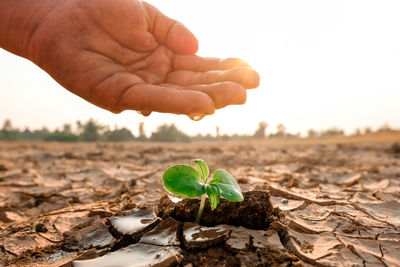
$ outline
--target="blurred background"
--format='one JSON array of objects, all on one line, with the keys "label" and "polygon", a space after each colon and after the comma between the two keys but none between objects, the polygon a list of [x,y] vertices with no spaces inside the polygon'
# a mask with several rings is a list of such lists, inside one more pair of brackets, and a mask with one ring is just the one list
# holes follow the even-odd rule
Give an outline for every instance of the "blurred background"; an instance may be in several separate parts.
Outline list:
[{"label": "blurred background", "polygon": [[[261,74],[260,88],[248,91],[247,104],[240,106],[233,106],[220,110],[198,122],[191,121],[188,117],[155,113],[145,118],[133,111],[126,111],[117,115],[96,107],[65,90],[31,62],[0,49],[0,71],[1,75],[0,92],[0,139],[11,139],[25,135],[32,139],[99,140],[149,138],[153,135],[166,136],[171,133],[180,136],[177,141],[188,140],[186,136],[191,135],[193,141],[217,136],[221,138],[234,135],[238,138],[249,136],[306,136],[337,134],[357,134],[367,132],[400,128],[400,15],[400,1],[368,1],[364,0],[328,1],[294,1],[178,0],[151,0],[147,1],[167,15],[184,23],[199,39],[199,55],[214,57],[240,57],[247,61]],[[152,137],[156,141],[165,137]]]}]

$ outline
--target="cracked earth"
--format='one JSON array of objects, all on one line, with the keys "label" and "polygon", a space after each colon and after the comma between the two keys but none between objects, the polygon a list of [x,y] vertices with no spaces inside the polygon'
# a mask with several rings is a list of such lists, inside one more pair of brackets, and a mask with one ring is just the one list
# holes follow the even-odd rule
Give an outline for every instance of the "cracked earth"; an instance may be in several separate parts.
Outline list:
[{"label": "cracked earth", "polygon": [[[400,266],[400,148],[394,143],[360,143],[290,144],[252,141],[235,143],[151,144],[153,143],[91,144],[0,143],[0,265],[31,266],[108,266],[112,263],[117,266],[263,266],[267,265],[286,266]],[[192,158],[204,158],[208,163],[211,171],[221,167],[227,170],[238,180],[247,201],[240,203],[221,202],[220,206],[212,213],[207,202],[200,226],[193,222],[196,214],[199,200],[183,200],[165,194],[161,184],[161,177],[164,170],[175,164],[189,164]]]}]

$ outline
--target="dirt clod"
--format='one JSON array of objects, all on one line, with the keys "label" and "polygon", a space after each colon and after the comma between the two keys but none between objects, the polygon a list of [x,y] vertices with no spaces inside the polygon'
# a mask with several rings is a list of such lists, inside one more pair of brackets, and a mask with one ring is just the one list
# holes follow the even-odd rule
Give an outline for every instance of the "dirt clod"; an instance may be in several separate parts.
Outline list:
[{"label": "dirt clod", "polygon": [[[267,191],[251,191],[243,193],[244,197],[244,202],[230,202],[224,199],[221,200],[217,208],[213,212],[207,199],[201,219],[201,225],[214,226],[220,224],[227,224],[235,226],[243,226],[250,229],[267,229],[269,225],[274,219],[275,211],[271,203],[269,195]],[[186,199],[176,203],[172,202],[168,196],[164,196],[160,201],[158,208],[160,217],[165,218],[170,216],[180,221],[187,222],[195,221],[198,211],[200,203],[200,199]]]},{"label": "dirt clod", "polygon": [[44,233],[48,231],[47,227],[42,223],[38,223],[37,225],[36,223],[35,230],[35,231],[39,233],[40,231],[40,233]]},{"label": "dirt clod", "polygon": [[395,142],[397,143],[394,143],[391,147],[392,152],[398,154],[400,154],[400,142]]}]

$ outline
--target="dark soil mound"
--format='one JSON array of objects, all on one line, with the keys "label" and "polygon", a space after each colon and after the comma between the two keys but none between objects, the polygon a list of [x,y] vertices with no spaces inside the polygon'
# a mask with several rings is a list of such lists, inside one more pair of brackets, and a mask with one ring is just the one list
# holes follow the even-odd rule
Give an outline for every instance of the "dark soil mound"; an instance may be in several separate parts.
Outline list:
[{"label": "dark soil mound", "polygon": [[[207,198],[200,224],[208,226],[212,226],[220,224],[225,224],[237,226],[243,226],[252,229],[267,229],[269,225],[274,219],[276,211],[274,209],[271,203],[269,195],[267,191],[251,191],[243,193],[244,197],[244,202],[230,202],[222,198],[217,208],[212,211]],[[168,196],[164,196],[160,201],[158,206],[159,216],[163,218],[172,217],[177,220],[185,222],[191,221],[195,221],[200,204],[200,199],[185,199],[176,203],[172,202]]]},{"label": "dark soil mound", "polygon": [[396,142],[398,143],[394,143],[391,147],[392,152],[396,154],[400,154],[400,142]]}]

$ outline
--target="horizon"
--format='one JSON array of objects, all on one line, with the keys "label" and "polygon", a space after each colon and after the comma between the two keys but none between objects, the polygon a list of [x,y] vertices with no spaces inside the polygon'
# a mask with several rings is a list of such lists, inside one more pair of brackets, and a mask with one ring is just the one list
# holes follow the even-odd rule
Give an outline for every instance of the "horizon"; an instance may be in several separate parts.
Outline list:
[{"label": "horizon", "polygon": [[0,49],[0,71],[2,75],[0,94],[0,121],[10,118],[18,128],[28,127],[34,129],[46,126],[51,129],[79,120],[86,121],[90,118],[111,126],[126,127],[136,134],[139,122],[144,122],[148,135],[163,123],[174,123],[180,129],[191,136],[201,133],[214,135],[216,127],[220,127],[221,134],[253,134],[262,120],[268,123],[267,133],[275,132],[278,124],[285,124],[288,132],[306,134],[310,128],[318,131],[334,127],[342,129],[348,134],[359,128],[363,129],[368,126],[375,130],[386,123],[396,129],[400,128],[400,18],[397,13],[400,8],[400,3],[395,1],[310,1],[266,2],[248,1],[245,6],[241,1],[172,1],[148,0],[162,12],[186,25],[199,39],[199,55],[217,57],[239,57],[250,63],[261,75],[260,88],[248,91],[247,104],[240,106],[232,106],[223,109],[197,123],[182,115],[153,114],[145,118],[130,110],[116,115],[96,107],[65,90],[34,64]]},{"label": "horizon", "polygon": [[[7,120],[10,120],[13,131],[23,132],[27,130],[31,132],[38,131],[45,129],[52,133],[59,131],[62,132],[65,125],[69,126],[72,133],[79,135],[79,129],[77,126],[77,122],[84,124],[88,123],[90,121],[94,121],[98,126],[105,127],[99,132],[112,131],[123,129],[128,129],[135,137],[139,137],[139,128],[141,123],[143,123],[143,129],[146,137],[150,137],[155,132],[162,126],[167,125],[175,125],[178,130],[191,137],[195,137],[199,135],[204,137],[209,135],[213,138],[227,136],[254,136],[259,127],[259,123],[267,123],[267,125],[264,131],[266,139],[268,137],[273,137],[279,132],[278,128],[279,124],[272,127],[267,122],[263,121],[258,122],[253,132],[241,134],[237,132],[227,133],[221,133],[217,137],[217,127],[220,133],[220,128],[218,125],[213,131],[205,133],[191,134],[184,129],[178,126],[174,122],[168,123],[163,123],[157,126],[151,131],[147,130],[145,122],[140,122],[136,125],[137,127],[132,129],[125,126],[111,125],[104,124],[100,121],[90,117],[88,120],[80,120],[70,123],[62,123],[55,127],[48,127],[45,125],[36,128],[15,126],[11,119],[6,118],[6,119],[0,122],[0,132],[2,131]],[[294,132],[287,131],[287,125],[284,125],[284,134],[289,137],[294,137],[296,136],[302,138],[324,136],[329,130],[333,130],[338,133],[332,135],[339,135],[348,136],[373,133],[377,133],[383,131],[400,131],[400,128],[393,127],[387,123],[383,123],[380,127],[374,128],[367,126],[363,128],[356,128],[349,132],[339,127],[334,126],[323,129],[316,129],[312,128],[308,129],[306,133]],[[313,131],[316,136],[310,136],[308,131]],[[338,134],[341,130],[343,134]]]}]

